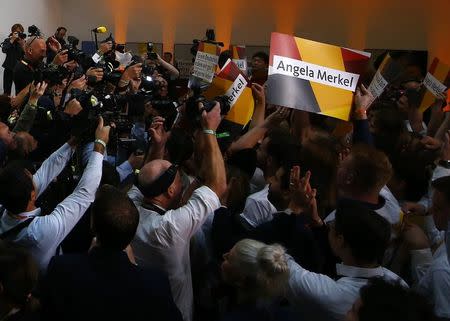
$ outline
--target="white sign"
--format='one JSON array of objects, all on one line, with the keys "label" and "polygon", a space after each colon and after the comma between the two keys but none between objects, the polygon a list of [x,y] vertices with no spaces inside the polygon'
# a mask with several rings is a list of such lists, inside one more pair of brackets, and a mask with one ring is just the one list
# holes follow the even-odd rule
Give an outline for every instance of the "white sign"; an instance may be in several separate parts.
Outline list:
[{"label": "white sign", "polygon": [[307,80],[318,83],[354,92],[356,88],[359,79],[359,75],[314,64],[290,58],[274,55],[273,66],[269,68],[269,75],[278,74],[284,75]]},{"label": "white sign", "polygon": [[423,83],[428,90],[435,96],[437,96],[442,93],[447,89],[445,85],[443,84],[430,73],[428,72],[423,82]]},{"label": "white sign", "polygon": [[196,57],[194,65],[194,70],[193,75],[201,79],[211,83],[215,73],[216,66],[218,62],[218,56],[204,52],[198,51]]},{"label": "white sign", "polygon": [[239,76],[234,80],[233,85],[229,88],[225,94],[229,99],[230,107],[233,107],[245,89],[247,85],[248,84],[243,75],[239,74]]},{"label": "white sign", "polygon": [[375,98],[379,97],[383,92],[385,88],[388,84],[387,80],[381,75],[380,71],[377,71],[369,86],[368,90],[371,92],[374,97]]},{"label": "white sign", "polygon": [[176,65],[177,69],[178,69],[180,74],[179,78],[182,79],[188,79],[192,73],[193,71],[193,62],[188,60],[177,60]]},{"label": "white sign", "polygon": [[237,65],[239,69],[245,72],[246,72],[247,68],[247,60],[245,59],[233,59],[232,61]]}]

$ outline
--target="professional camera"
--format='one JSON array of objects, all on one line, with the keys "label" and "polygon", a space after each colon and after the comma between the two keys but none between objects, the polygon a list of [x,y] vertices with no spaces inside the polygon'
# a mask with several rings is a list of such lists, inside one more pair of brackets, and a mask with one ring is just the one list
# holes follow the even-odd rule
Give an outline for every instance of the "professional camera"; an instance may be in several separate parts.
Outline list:
[{"label": "professional camera", "polygon": [[68,56],[68,61],[75,61],[78,63],[83,64],[85,59],[86,59],[86,54],[82,51],[77,48],[77,47],[79,43],[79,39],[73,36],[68,36],[67,40],[67,44],[63,45],[61,50],[67,50]]},{"label": "professional camera", "polygon": [[42,34],[39,28],[35,25],[32,25],[28,27],[29,38],[30,37],[36,37],[34,36],[40,37]]},{"label": "professional camera", "polygon": [[123,74],[119,71],[115,71],[116,68],[119,67],[119,63],[116,61],[112,59],[106,58],[108,59],[100,60],[95,66],[95,68],[99,68],[103,69],[103,80],[107,82],[110,82],[114,84],[117,84]]},{"label": "professional camera", "polygon": [[147,59],[153,60],[157,60],[158,58],[158,56],[156,52],[154,52],[154,46],[152,42],[148,42],[147,45]]},{"label": "professional camera", "polygon": [[[224,95],[215,97],[212,101],[208,101],[205,97],[201,95],[201,91],[198,87],[196,88],[190,88],[193,90],[193,94],[186,102],[186,114],[189,120],[193,126],[198,127],[200,126],[200,120],[202,112],[204,109],[207,113],[211,111],[218,102],[220,106],[221,115],[227,115],[231,107],[229,101],[229,97]],[[199,110],[198,106],[200,102],[203,104],[203,109]]]},{"label": "professional camera", "polygon": [[50,85],[61,84],[63,80],[69,76],[70,72],[64,67],[59,65],[55,65],[51,64],[47,66],[42,64],[34,71],[33,78],[34,82],[36,83],[44,81]]}]

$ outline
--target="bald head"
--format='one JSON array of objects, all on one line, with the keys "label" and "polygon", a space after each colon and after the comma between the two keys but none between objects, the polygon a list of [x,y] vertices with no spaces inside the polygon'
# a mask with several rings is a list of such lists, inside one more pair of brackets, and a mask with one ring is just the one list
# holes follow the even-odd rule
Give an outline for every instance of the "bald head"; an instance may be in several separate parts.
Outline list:
[{"label": "bald head", "polygon": [[43,60],[46,56],[46,49],[47,47],[44,39],[34,36],[35,37],[30,37],[27,41],[25,47],[25,54],[28,61],[32,63],[37,63]]},{"label": "bald head", "polygon": [[156,181],[172,164],[169,162],[165,160],[157,159],[159,160],[154,160],[146,164],[140,171],[138,179],[139,180],[139,184],[144,185],[149,185]]},{"label": "bald head", "polygon": [[178,207],[181,199],[183,187],[180,174],[178,170],[170,171],[172,164],[165,160],[158,159],[147,163],[141,170],[138,178],[139,188],[148,201],[165,209],[169,209]]}]

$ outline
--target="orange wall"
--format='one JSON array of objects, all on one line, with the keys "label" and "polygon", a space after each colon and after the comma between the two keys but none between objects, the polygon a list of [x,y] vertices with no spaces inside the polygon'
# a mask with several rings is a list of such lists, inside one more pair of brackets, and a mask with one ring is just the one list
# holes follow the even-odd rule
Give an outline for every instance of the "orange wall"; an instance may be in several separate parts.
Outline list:
[{"label": "orange wall", "polygon": [[82,0],[74,1],[62,0],[62,17],[70,31],[84,39],[90,39],[89,29],[102,24],[107,25],[114,33],[118,41],[146,41],[163,42],[168,50],[176,43],[190,43],[192,39],[202,37],[206,28],[215,27],[217,39],[226,43],[259,45],[268,44],[271,31],[281,31],[316,40],[360,49],[365,48],[424,49],[450,63],[450,0],[310,0],[160,0],[156,1],[140,0]]}]

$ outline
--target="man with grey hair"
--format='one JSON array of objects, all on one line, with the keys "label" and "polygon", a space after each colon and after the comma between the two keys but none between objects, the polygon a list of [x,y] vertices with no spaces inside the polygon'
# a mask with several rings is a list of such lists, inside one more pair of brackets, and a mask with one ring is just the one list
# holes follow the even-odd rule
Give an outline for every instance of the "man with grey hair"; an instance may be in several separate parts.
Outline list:
[{"label": "man with grey hair", "polygon": [[[18,93],[34,80],[34,73],[43,63],[45,57],[46,59],[47,51],[47,45],[44,39],[40,36],[33,36],[27,39],[25,46],[25,50],[24,58],[16,64],[13,72],[13,76],[16,92]],[[68,61],[67,50],[61,51],[61,46],[57,40],[52,36],[48,41],[48,45],[51,50],[57,53],[53,61],[47,63],[52,63],[56,65],[61,65]]]},{"label": "man with grey hair", "polygon": [[[179,207],[183,189],[180,174],[176,166],[167,161],[158,158],[162,158],[161,154],[146,164],[140,171],[136,185],[132,187],[128,194],[138,208],[140,215],[140,222],[132,246],[136,260],[139,265],[159,268],[168,274],[174,300],[182,314],[184,320],[191,321],[193,316],[193,293],[190,267],[189,246],[191,238],[202,225],[208,214],[213,212],[220,207],[219,197],[223,194],[226,188],[226,178],[223,158],[216,139],[215,132],[221,120],[220,108],[218,104],[209,112],[203,111],[201,121],[202,129],[197,130],[195,139],[197,151],[201,153],[201,174],[204,185],[194,191],[186,205]],[[164,150],[164,140],[158,139],[162,137],[156,132],[163,133],[163,122],[159,122],[152,129],[152,149]]]}]

